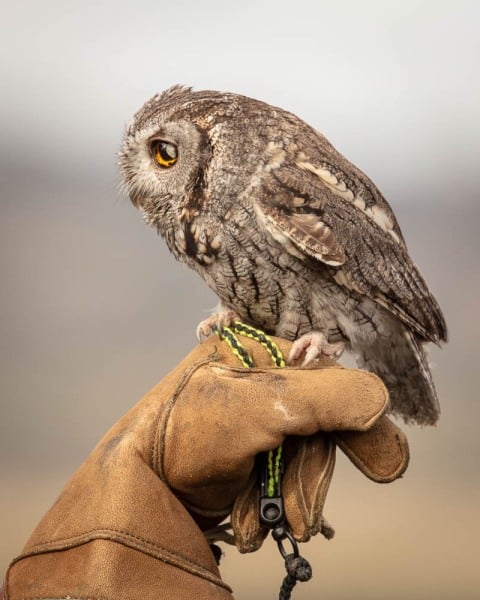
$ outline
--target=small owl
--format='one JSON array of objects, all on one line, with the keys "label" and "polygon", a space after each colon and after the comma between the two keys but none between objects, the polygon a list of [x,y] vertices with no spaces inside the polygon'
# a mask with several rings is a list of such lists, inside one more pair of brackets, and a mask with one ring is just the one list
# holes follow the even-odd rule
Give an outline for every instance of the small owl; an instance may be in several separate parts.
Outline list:
[{"label": "small owl", "polygon": [[321,353],[338,357],[345,347],[354,354],[360,367],[376,373],[389,389],[392,412],[408,421],[434,425],[439,415],[438,401],[424,349],[425,342],[445,342],[448,333],[442,312],[408,253],[399,225],[388,203],[367,176],[344,158],[320,133],[289,112],[240,95],[175,86],[149,100],[134,117],[126,131],[120,156],[121,177],[133,204],[143,212],[146,222],[158,230],[176,258],[198,272],[220,299],[219,313],[199,325],[201,333],[208,334],[213,323],[227,324],[237,318],[271,333],[294,341],[289,361],[304,353],[307,362]]}]

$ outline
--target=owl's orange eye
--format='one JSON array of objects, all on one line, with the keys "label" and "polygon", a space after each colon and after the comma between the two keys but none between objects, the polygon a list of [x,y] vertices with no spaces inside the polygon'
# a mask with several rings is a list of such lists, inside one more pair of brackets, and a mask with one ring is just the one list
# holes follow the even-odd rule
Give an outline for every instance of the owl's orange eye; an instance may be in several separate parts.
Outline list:
[{"label": "owl's orange eye", "polygon": [[178,151],[177,146],[170,142],[162,140],[153,140],[150,147],[152,155],[156,163],[160,166],[164,168],[169,168],[173,166],[176,162],[178,157]]}]

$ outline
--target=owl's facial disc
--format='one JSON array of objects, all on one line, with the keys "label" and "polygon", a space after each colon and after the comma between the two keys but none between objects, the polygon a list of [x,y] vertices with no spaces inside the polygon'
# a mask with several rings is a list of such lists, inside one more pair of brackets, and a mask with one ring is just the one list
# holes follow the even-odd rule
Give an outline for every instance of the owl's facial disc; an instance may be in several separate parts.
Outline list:
[{"label": "owl's facial disc", "polygon": [[127,131],[120,156],[120,165],[124,188],[135,207],[142,211],[147,222],[158,229],[162,234],[172,227],[184,208],[199,192],[197,188],[200,182],[204,182],[203,174],[211,157],[211,149],[206,135],[190,120],[173,118],[160,112],[138,129],[134,121]]}]

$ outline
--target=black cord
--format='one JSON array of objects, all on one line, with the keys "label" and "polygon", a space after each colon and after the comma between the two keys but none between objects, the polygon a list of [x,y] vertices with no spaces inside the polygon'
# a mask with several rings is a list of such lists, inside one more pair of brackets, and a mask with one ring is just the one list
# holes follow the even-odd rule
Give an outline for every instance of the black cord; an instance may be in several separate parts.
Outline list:
[{"label": "black cord", "polygon": [[[280,552],[285,562],[285,567],[287,574],[282,583],[279,594],[279,600],[290,600],[292,591],[298,581],[305,582],[312,578],[312,568],[308,561],[300,555],[298,545],[291,532],[290,527],[284,522],[275,527],[272,531],[272,536],[277,543]],[[287,553],[284,546],[286,539],[290,542],[292,549],[292,553]]]},{"label": "black cord", "polygon": [[290,600],[292,591],[298,581],[305,582],[309,580],[312,576],[312,570],[311,566],[307,560],[300,556],[295,556],[295,554],[290,554],[285,557],[285,567],[287,574],[282,583],[279,594],[279,600]]}]

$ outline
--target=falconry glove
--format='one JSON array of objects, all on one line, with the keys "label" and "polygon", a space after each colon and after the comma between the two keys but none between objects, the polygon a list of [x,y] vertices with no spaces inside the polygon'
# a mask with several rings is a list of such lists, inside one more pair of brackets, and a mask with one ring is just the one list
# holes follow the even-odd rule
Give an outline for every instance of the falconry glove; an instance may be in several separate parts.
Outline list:
[{"label": "falconry glove", "polygon": [[[20,556],[13,560],[4,583],[3,600],[18,600],[28,598],[99,598],[103,600],[232,599],[231,590],[222,579],[205,533],[230,516],[234,542],[241,553],[259,549],[268,531],[258,523],[258,493],[255,470],[256,455],[284,444],[286,467],[282,484],[286,517],[294,538],[302,542],[321,531],[329,538],[333,532],[323,518],[323,505],[333,471],[337,444],[366,476],[378,482],[389,482],[400,476],[408,464],[408,446],[404,434],[384,415],[388,407],[388,394],[382,382],[370,373],[342,368],[328,359],[317,359],[306,368],[274,368],[265,350],[254,341],[245,340],[244,346],[254,359],[254,369],[241,368],[227,345],[214,336],[198,346],[107,433],[69,482],[31,536]],[[282,352],[288,354],[290,343],[274,337]]]}]

